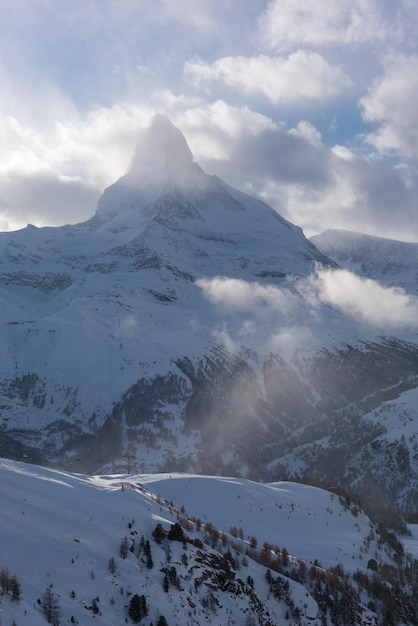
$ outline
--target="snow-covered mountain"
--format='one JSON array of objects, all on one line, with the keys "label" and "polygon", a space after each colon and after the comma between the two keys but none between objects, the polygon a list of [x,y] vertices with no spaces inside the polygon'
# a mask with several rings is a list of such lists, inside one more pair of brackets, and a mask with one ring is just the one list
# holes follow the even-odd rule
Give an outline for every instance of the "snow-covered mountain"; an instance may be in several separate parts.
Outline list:
[{"label": "snow-covered mountain", "polygon": [[[34,373],[43,382],[38,392],[42,412],[29,418],[39,428],[50,422],[50,406],[63,392],[68,395],[68,413],[82,405],[82,413],[89,418],[104,406],[108,409],[121,393],[140,378],[169,368],[171,362],[194,351],[199,355],[214,343],[209,335],[216,326],[197,280],[222,276],[249,281],[276,283],[288,275],[308,275],[316,262],[331,264],[304,237],[301,231],[280,217],[268,206],[234,190],[217,178],[206,175],[195,163],[183,136],[169,121],[159,115],[140,144],[128,174],[104,192],[99,202],[96,215],[86,223],[58,228],[28,228],[14,233],[0,233],[1,316],[4,329],[2,335],[2,379]],[[20,427],[27,426],[22,414]],[[10,415],[11,406],[3,409]]]},{"label": "snow-covered mountain", "polygon": [[400,287],[409,293],[417,294],[418,290],[418,243],[397,241],[344,230],[328,230],[310,239],[318,249],[334,260],[341,266],[360,275],[377,280],[386,285]]},{"label": "snow-covered mountain", "polygon": [[375,412],[393,401],[393,421],[399,421],[402,393],[414,393],[417,387],[418,341],[415,303],[395,294],[400,315],[393,317],[394,308],[383,306],[387,293],[375,282],[366,284],[367,296],[372,286],[382,299],[377,319],[366,298],[352,295],[363,286],[303,236],[303,232],[262,202],[232,188],[218,178],[205,174],[195,162],[183,134],[164,117],[158,115],[139,142],[128,173],[103,193],[95,215],[85,223],[57,228],[34,228],[0,234],[0,322],[2,326],[0,374],[0,455],[81,471],[124,471],[130,463],[136,472],[183,471],[238,475],[268,481],[293,477],[348,491],[383,508],[394,502],[411,515],[418,511],[418,471],[414,460],[416,440],[406,425],[390,443],[387,434],[393,427],[374,418]]},{"label": "snow-covered mountain", "polygon": [[46,624],[104,624],[138,623],[148,625],[259,624],[274,626],[285,623],[303,626],[337,625],[415,624],[417,607],[417,538],[413,534],[402,540],[378,527],[352,502],[316,487],[284,482],[263,485],[243,479],[171,474],[150,475],[86,476],[0,460],[1,539],[0,546],[0,617],[2,625],[39,626]]}]

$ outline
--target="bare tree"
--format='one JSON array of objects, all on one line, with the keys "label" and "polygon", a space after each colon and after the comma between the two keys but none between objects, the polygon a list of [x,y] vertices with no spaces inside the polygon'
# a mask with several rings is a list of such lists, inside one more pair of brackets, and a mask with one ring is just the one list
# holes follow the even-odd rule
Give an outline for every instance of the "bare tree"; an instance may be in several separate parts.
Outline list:
[{"label": "bare tree", "polygon": [[56,594],[52,590],[51,586],[48,586],[45,591],[41,603],[42,609],[45,617],[48,623],[54,626],[60,626],[61,611],[58,600]]}]

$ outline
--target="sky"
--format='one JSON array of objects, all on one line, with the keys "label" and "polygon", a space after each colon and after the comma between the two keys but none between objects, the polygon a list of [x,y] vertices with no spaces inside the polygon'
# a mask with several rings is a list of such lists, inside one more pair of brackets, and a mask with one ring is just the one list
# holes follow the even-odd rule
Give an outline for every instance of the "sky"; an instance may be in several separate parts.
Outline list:
[{"label": "sky", "polygon": [[308,3],[292,0],[51,0],[1,0],[0,9],[0,231],[15,230],[29,223],[40,226],[82,222],[92,216],[101,192],[127,171],[139,135],[156,113],[165,113],[185,135],[195,159],[208,174],[216,174],[228,183],[262,199],[310,236],[331,228],[341,228],[407,241],[418,241],[418,0],[313,0]]}]

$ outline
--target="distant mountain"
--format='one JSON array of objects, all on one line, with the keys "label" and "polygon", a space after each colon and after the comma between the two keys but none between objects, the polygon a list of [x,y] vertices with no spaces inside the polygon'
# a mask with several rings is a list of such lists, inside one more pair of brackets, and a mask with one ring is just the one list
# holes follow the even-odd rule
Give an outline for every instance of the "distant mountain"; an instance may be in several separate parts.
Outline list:
[{"label": "distant mountain", "polygon": [[381,327],[355,317],[343,297],[338,307],[329,296],[328,278],[338,283],[341,262],[307,240],[301,231],[262,202],[232,188],[218,178],[205,174],[195,162],[183,135],[164,116],[157,116],[139,141],[128,173],[103,193],[95,215],[85,223],[57,228],[34,228],[0,234],[0,321],[1,325],[0,398],[0,455],[80,471],[121,471],[129,463],[135,471],[185,471],[247,476],[259,480],[298,479],[351,492],[374,508],[386,510],[394,503],[412,517],[418,512],[418,470],[414,463],[416,436],[405,422],[396,434],[391,425],[372,416],[394,401],[392,421],[399,422],[403,393],[414,394],[418,384],[418,345],[415,328]]},{"label": "distant mountain", "polygon": [[418,604],[416,536],[401,539],[375,524],[352,502],[316,487],[284,482],[262,485],[243,479],[174,474],[101,476],[74,475],[19,463],[0,460],[0,499],[2,503],[0,565],[0,611],[2,624],[82,624],[99,623],[104,626],[126,623],[199,626],[205,624],[259,624],[278,626],[286,623],[307,626],[401,624],[415,624]]},{"label": "distant mountain", "polygon": [[327,230],[319,235],[311,237],[310,241],[324,254],[330,257],[339,265],[360,275],[375,279],[386,285],[401,287],[411,293],[418,293],[418,243],[403,242],[342,230]]}]

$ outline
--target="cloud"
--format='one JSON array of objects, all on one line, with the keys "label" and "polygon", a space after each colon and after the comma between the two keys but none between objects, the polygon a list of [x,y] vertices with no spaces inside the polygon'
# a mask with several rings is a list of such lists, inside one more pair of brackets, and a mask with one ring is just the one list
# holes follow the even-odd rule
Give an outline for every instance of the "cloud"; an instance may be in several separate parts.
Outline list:
[{"label": "cloud", "polygon": [[416,239],[418,216],[415,209],[418,181],[415,169],[406,164],[401,167],[394,167],[393,163],[368,157],[339,144],[331,148],[325,146],[318,130],[309,121],[301,121],[294,128],[272,123],[269,118],[245,109],[231,107],[221,100],[210,106],[192,107],[178,117],[179,124],[186,134],[196,158],[206,171],[217,174],[231,184],[253,195],[258,195],[292,222],[303,226],[307,236],[329,228],[345,228],[383,236],[408,240]]},{"label": "cloud", "polygon": [[[181,70],[184,60],[198,54],[204,56],[208,53],[222,56],[233,47],[235,41],[249,41],[259,9],[251,0],[231,0],[227,3],[217,0],[152,0],[124,0],[122,4],[111,0],[90,0],[86,3],[62,0],[58,3],[47,0],[21,0],[20,4],[4,1],[0,3],[0,62],[7,76],[5,82],[0,68],[3,101],[6,85],[12,85],[12,98],[18,105],[21,94],[25,93],[28,99],[21,100],[20,108],[23,113],[29,99],[34,106],[42,103],[42,94],[53,88],[79,111],[86,111],[97,105],[112,105],[119,101],[141,102],[153,91],[164,88],[179,90],[181,83]],[[45,101],[44,113],[47,117],[51,110]],[[7,112],[16,114],[17,109],[10,108]],[[43,114],[40,105],[37,115]]]},{"label": "cloud", "polygon": [[[393,330],[405,327],[418,328],[418,297],[406,294],[404,290],[399,288],[384,287],[376,281],[358,276],[346,270],[320,270],[317,275],[302,286],[302,291],[305,298],[311,299],[312,293],[317,301],[331,306],[359,321],[384,330]],[[308,286],[307,292],[303,291]]]},{"label": "cloud", "polygon": [[239,139],[233,147],[232,158],[235,165],[243,169],[246,177],[250,177],[254,180],[262,180],[266,183],[273,181],[279,183],[302,183],[315,188],[324,184],[328,177],[328,153],[321,141],[320,135],[312,125],[307,122],[300,122],[296,128],[287,128],[280,126],[260,132],[257,137],[246,136]]},{"label": "cloud", "polygon": [[259,22],[260,37],[262,41],[269,49],[276,50],[287,49],[300,46],[316,46],[343,45],[377,41],[386,43],[398,36],[396,25],[396,21],[389,22],[382,9],[382,3],[377,0],[314,0],[316,2],[302,3],[298,0],[273,0],[260,17]]},{"label": "cloud", "polygon": [[[314,345],[316,332],[318,337],[338,323],[345,328],[347,318],[352,318],[359,327],[366,326],[383,333],[418,328],[418,297],[406,294],[402,288],[385,287],[376,281],[358,276],[346,270],[331,270],[319,268],[314,275],[289,282],[286,286],[269,285],[224,277],[200,280],[196,284],[203,291],[205,296],[223,315],[222,326],[215,331],[217,338],[228,342],[229,347],[242,344],[286,350],[287,355],[303,343]],[[227,319],[235,323],[234,327],[227,327]],[[330,311],[329,306],[339,313],[338,318]],[[228,314],[241,315],[234,320]],[[341,312],[346,318],[340,317]]]},{"label": "cloud", "polygon": [[[318,233],[326,228],[346,228],[399,239],[415,240],[418,227],[418,216],[415,210],[418,181],[416,168],[406,162],[394,168],[393,163],[375,159],[354,152],[345,146],[326,147],[316,126],[306,120],[301,120],[293,127],[289,127],[247,107],[235,107],[222,100],[211,102],[164,90],[153,95],[152,101],[141,104],[119,103],[111,107],[97,107],[85,115],[74,115],[57,121],[47,129],[28,124],[11,115],[0,115],[0,127],[3,141],[0,145],[0,198],[15,209],[0,208],[0,218],[9,229],[21,227],[27,223],[58,225],[69,221],[68,215],[74,215],[74,221],[88,219],[94,210],[96,200],[105,188],[126,172],[140,132],[147,126],[155,111],[165,111],[185,134],[197,162],[210,174],[217,174],[227,182],[252,195],[259,196],[292,222],[303,226],[307,235]],[[64,197],[60,208],[59,185]],[[73,197],[74,207],[69,206]]]},{"label": "cloud", "polygon": [[397,54],[387,56],[384,73],[374,81],[368,92],[359,102],[363,117],[366,122],[377,124],[378,129],[367,134],[367,141],[375,147],[381,153],[393,153],[405,158],[418,159],[418,113],[416,104],[418,100],[418,55],[406,56]]},{"label": "cloud", "polygon": [[332,67],[319,53],[299,50],[288,57],[270,57],[263,55],[255,57],[245,57],[239,56],[222,58],[210,64],[198,59],[185,63],[185,75],[197,88],[210,86],[214,82],[220,82],[232,89],[239,89],[248,94],[262,94],[273,103],[283,102],[287,103],[316,100],[325,100],[339,93],[351,84],[350,79],[337,67]]},{"label": "cloud", "polygon": [[125,102],[121,102],[111,107],[96,107],[83,118],[78,117],[70,120],[61,120],[56,122],[53,134],[50,139],[49,149],[45,156],[49,163],[52,159],[63,173],[72,175],[76,172],[82,172],[86,181],[100,189],[105,185],[113,183],[116,179],[125,174],[133,153],[137,139],[141,132],[150,122],[154,113],[153,108],[148,104],[140,105]]},{"label": "cloud", "polygon": [[220,277],[212,279],[202,279],[195,282],[201,288],[209,300],[230,312],[252,313],[259,317],[267,318],[273,316],[277,319],[277,316],[288,317],[297,306],[297,297],[288,289],[283,289],[270,285],[263,285],[256,282],[250,283],[241,279]]},{"label": "cloud", "polygon": [[215,341],[223,345],[231,352],[239,354],[243,347],[253,349],[259,354],[277,353],[290,362],[299,349],[310,350],[328,345],[333,349],[336,335],[342,342],[346,336],[352,340],[353,334],[360,338],[363,330],[369,338],[371,332],[379,336],[396,332],[399,337],[405,332],[408,338],[411,330],[416,331],[418,327],[418,297],[406,294],[402,289],[384,287],[376,281],[360,277],[346,270],[327,270],[318,268],[316,273],[308,277],[290,281],[282,286],[269,285],[224,277],[197,281],[197,285],[203,292],[205,297],[216,309],[219,321],[214,326],[212,334]]},{"label": "cloud", "polygon": [[221,100],[214,103],[188,106],[186,110],[175,115],[175,121],[185,133],[196,159],[207,172],[216,174],[231,184],[252,195],[259,196],[293,223],[302,225],[307,235],[315,234],[327,228],[342,228],[406,240],[415,240],[418,229],[418,215],[415,208],[418,191],[418,178],[416,168],[407,163],[396,166],[391,162],[374,158],[338,144],[329,148],[324,144],[320,133],[312,123],[302,119],[294,128],[275,123],[270,118],[246,108],[233,107]]},{"label": "cloud", "polygon": [[305,317],[310,317],[311,312],[307,310],[300,295],[289,287],[280,288],[273,285],[263,285],[259,283],[224,277],[218,277],[213,279],[203,279],[196,282],[197,286],[201,288],[206,298],[219,310],[222,321],[213,330],[213,338],[232,352],[238,354],[243,346],[252,348],[261,353],[275,352],[290,360],[298,346],[304,343],[311,345],[315,344],[315,339]]},{"label": "cloud", "polygon": [[[196,160],[210,173],[216,173],[227,182],[251,193],[258,194],[274,180],[279,187],[283,182],[303,182],[314,188],[323,185],[327,178],[328,153],[316,128],[307,121],[300,121],[295,128],[288,128],[283,124],[276,124],[268,117],[255,112],[246,107],[232,107],[224,101],[219,100],[214,103],[195,107],[191,106],[184,112],[177,115],[175,119],[185,134]],[[277,209],[277,200],[274,204]]]},{"label": "cloud", "polygon": [[323,179],[323,184],[316,187],[309,186],[305,180],[284,185],[274,180],[265,189],[265,200],[274,205],[276,196],[285,194],[287,217],[296,223],[303,224],[307,235],[323,230],[326,223],[328,228],[342,228],[409,241],[415,240],[418,227],[418,216],[415,209],[418,190],[418,182],[416,169],[406,165],[394,168],[393,164],[359,155],[342,146],[335,146],[328,154],[325,166],[328,177]]},{"label": "cloud", "polygon": [[97,190],[80,179],[58,176],[54,173],[40,172],[32,174],[26,174],[10,172],[6,175],[0,173],[0,213],[3,230],[16,230],[24,227],[29,223],[41,226],[56,224],[76,223],[84,220],[93,215],[96,207],[98,196]]},{"label": "cloud", "polygon": [[12,115],[0,115],[0,127],[3,139],[0,148],[0,218],[8,231],[23,227],[29,222],[38,225],[57,225],[85,220],[93,214],[99,197],[104,188],[126,172],[139,130],[148,123],[152,113],[150,109],[133,105],[117,105],[111,108],[100,107],[94,110],[83,119],[76,115],[57,122],[48,129],[37,129],[31,124],[26,124]]},{"label": "cloud", "polygon": [[275,126],[271,119],[257,112],[253,111],[246,106],[242,107],[234,107],[228,104],[223,100],[217,100],[213,102],[189,102],[185,109],[175,114],[174,119],[186,136],[195,158],[198,162],[219,161],[226,161],[231,159],[231,147],[243,136],[257,137],[267,129],[273,130]]}]

